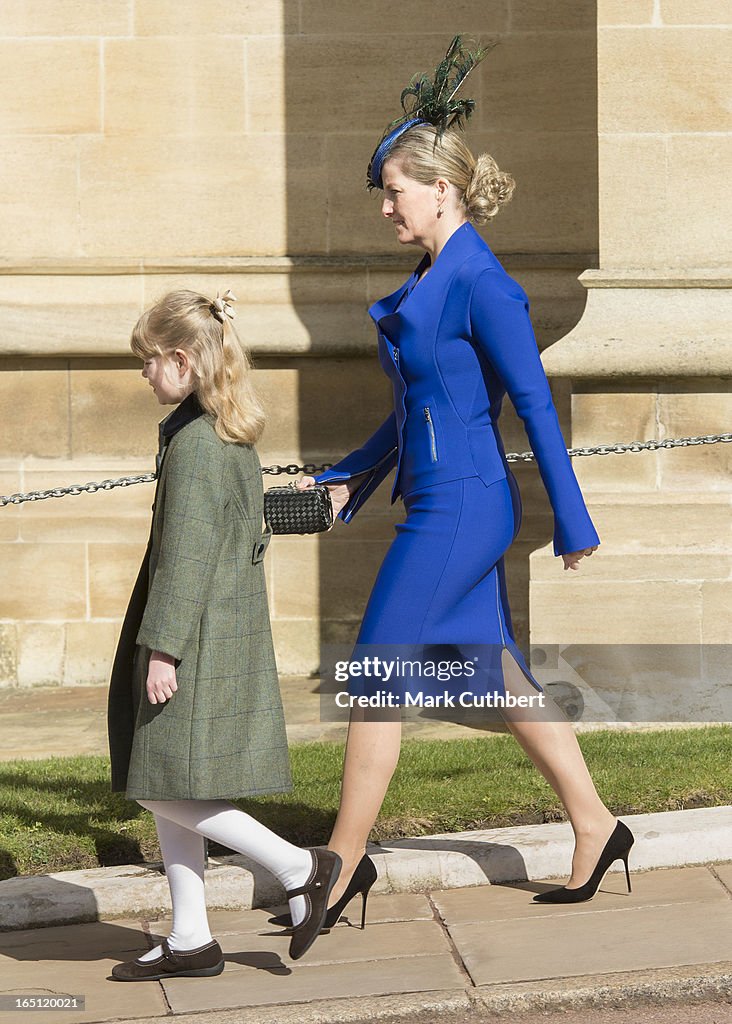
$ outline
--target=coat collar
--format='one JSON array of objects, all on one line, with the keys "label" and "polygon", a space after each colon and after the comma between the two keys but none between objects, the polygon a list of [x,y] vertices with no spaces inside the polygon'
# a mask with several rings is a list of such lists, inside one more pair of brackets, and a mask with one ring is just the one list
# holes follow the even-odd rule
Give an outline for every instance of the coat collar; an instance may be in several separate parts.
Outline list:
[{"label": "coat collar", "polygon": [[432,288],[438,283],[447,281],[465,260],[479,251],[489,250],[488,245],[469,222],[465,222],[452,233],[445,243],[426,278],[418,283],[419,276],[430,266],[430,256],[426,253],[406,282],[390,295],[374,303],[369,310],[369,315],[376,322],[394,313],[402,301],[416,288]]},{"label": "coat collar", "polygon": [[176,409],[161,421],[159,425],[159,439],[158,470],[162,454],[173,436],[189,423],[206,413],[200,404],[196,394],[192,392],[178,405]]}]

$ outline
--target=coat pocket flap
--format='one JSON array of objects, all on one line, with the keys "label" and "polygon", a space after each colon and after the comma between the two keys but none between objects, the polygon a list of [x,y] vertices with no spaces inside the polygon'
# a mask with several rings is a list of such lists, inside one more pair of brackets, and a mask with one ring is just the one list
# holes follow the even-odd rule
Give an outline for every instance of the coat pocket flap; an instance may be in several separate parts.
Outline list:
[{"label": "coat pocket flap", "polygon": [[252,563],[256,564],[262,561],[271,538],[272,534],[271,528],[268,525],[255,542],[252,555]]}]

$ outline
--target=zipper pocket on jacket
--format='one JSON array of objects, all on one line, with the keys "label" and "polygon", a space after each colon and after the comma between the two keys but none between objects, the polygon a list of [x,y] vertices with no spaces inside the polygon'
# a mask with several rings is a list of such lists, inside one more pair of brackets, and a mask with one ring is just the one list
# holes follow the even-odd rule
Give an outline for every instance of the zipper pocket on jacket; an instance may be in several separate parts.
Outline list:
[{"label": "zipper pocket on jacket", "polygon": [[430,406],[425,406],[423,410],[425,420],[427,424],[430,436],[430,442],[431,458],[432,462],[438,462],[438,456],[436,444],[434,425],[431,415]]}]

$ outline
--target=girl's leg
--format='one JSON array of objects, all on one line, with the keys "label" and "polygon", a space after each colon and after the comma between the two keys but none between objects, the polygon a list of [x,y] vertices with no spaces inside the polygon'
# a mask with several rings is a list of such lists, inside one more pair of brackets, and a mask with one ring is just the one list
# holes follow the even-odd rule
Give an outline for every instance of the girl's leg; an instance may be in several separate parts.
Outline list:
[{"label": "girl's leg", "polygon": [[[142,805],[153,813],[249,857],[270,870],[280,881],[287,890],[306,884],[312,868],[312,859],[309,852],[287,842],[252,817],[225,800],[193,800],[163,801],[137,800]],[[297,896],[289,901],[291,915],[295,926],[305,919],[306,909],[305,896]]]},{"label": "girl's leg", "polygon": [[[599,797],[587,767],[572,726],[561,711],[547,695],[545,707],[519,710],[503,709],[502,716],[511,732],[560,799],[565,808],[575,834],[575,848],[568,887],[577,888],[588,880],[603,848],[615,826],[616,820]],[[536,695],[537,691],[529,682],[511,654],[504,649],[502,656],[506,692],[516,695]]]},{"label": "girl's leg", "polygon": [[341,873],[329,899],[329,907],[337,901],[347,886],[356,867],[363,856],[370,831],[374,825],[399,758],[401,738],[401,714],[399,710],[379,712],[378,719],[373,713],[356,708],[351,713],[347,738],[339,809],[328,847],[340,855],[343,863]]},{"label": "girl's leg", "polygon": [[[172,925],[168,940],[173,950],[188,950],[197,948],[213,941],[208,924],[204,890],[204,844],[202,836],[156,814],[155,822],[171,895],[172,909]],[[162,948],[158,946],[138,959],[143,961],[157,959],[162,953]]]}]

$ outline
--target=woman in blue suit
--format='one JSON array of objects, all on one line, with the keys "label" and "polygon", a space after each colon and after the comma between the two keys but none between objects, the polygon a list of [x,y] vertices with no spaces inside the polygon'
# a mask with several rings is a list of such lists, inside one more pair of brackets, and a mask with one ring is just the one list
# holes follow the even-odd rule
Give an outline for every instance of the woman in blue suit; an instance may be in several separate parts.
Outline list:
[{"label": "woman in blue suit", "polygon": [[[370,184],[383,190],[382,214],[392,222],[399,242],[420,246],[426,253],[404,285],[369,308],[377,329],[379,361],[393,385],[394,411],[365,443],[321,475],[301,479],[300,488],[326,482],[339,517],[347,524],[390,471],[396,469],[390,500],[402,497],[406,513],[375,580],[356,644],[498,644],[504,692],[518,696],[542,692],[515,641],[506,590],[504,554],[517,535],[522,517],[518,485],[508,466],[497,421],[506,392],[524,423],[554,514],[553,551],[573,571],[600,543],[573,471],[532,330],[525,291],[506,272],[470,222],[486,222],[511,195],[515,183],[486,153],[475,159],[454,126],[443,132],[420,119],[409,119],[383,140],[369,167]],[[532,714],[503,712],[510,730],[561,799],[576,836],[569,884],[534,897],[539,901],[576,902],[591,898],[613,860],[626,859],[634,837],[601,803],[570,724],[552,704],[552,710]],[[397,715],[366,721],[366,712],[354,708],[350,719],[339,813],[329,845],[343,860],[341,876],[331,898],[330,924],[353,895],[366,894],[376,875],[364,849],[398,760],[402,727]]]}]

